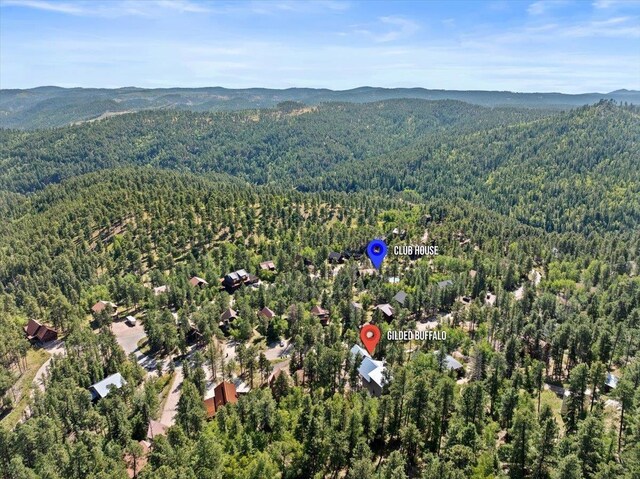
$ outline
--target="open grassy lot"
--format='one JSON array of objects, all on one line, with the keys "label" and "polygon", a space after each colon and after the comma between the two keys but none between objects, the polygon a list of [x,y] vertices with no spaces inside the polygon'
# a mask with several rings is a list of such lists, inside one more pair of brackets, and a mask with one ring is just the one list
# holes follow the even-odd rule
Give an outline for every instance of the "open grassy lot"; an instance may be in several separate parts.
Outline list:
[{"label": "open grassy lot", "polygon": [[30,394],[30,389],[37,372],[50,356],[44,349],[30,349],[27,354],[27,368],[18,379],[14,387],[17,402],[10,413],[5,416],[0,422],[3,426],[9,429],[13,429],[20,420],[27,405]]}]

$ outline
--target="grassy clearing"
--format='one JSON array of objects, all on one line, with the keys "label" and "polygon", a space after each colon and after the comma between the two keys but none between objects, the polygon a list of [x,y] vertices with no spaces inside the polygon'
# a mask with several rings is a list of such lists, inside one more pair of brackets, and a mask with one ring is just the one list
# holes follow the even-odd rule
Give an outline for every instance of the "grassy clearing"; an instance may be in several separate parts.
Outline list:
[{"label": "grassy clearing", "polygon": [[541,406],[545,404],[549,405],[553,413],[554,417],[557,422],[559,426],[563,426],[564,422],[561,415],[562,399],[558,397],[555,393],[549,390],[543,390],[541,396]]},{"label": "grassy clearing", "polygon": [[50,355],[42,349],[30,349],[27,354],[27,369],[18,379],[15,386],[16,390],[16,395],[19,399],[10,413],[1,420],[0,423],[8,429],[13,429],[18,423],[27,405],[30,394],[30,389],[37,372],[44,363],[49,359]]}]

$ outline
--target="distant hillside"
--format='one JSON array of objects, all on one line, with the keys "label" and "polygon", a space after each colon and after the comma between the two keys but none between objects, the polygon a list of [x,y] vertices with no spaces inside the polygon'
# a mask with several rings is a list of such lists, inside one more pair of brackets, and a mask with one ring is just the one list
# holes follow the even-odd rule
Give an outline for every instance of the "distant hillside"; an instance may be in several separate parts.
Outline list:
[{"label": "distant hillside", "polygon": [[256,88],[248,89],[229,89],[218,87],[187,89],[183,88],[155,89],[130,88],[110,89],[95,89],[47,87],[41,87],[25,90],[0,90],[0,128],[30,129],[55,127],[98,118],[105,114],[153,109],[175,109],[196,111],[236,110],[275,107],[279,102],[298,101],[310,105],[315,105],[326,102],[345,102],[364,103],[390,99],[411,98],[429,100],[458,100],[482,106],[504,106],[538,108],[570,108],[595,103],[603,99],[640,104],[640,91],[619,90],[605,94],[589,93],[574,95],[555,93],[524,93],[485,91],[430,90],[421,88],[400,88],[392,89],[365,87],[341,91],[322,89],[296,88],[281,90]]},{"label": "distant hillside", "polygon": [[11,130],[0,131],[0,189],[26,193],[69,177],[104,168],[135,165],[203,172],[224,172],[256,184],[284,184],[292,187],[301,178],[320,178],[341,163],[353,160],[357,162],[391,153],[424,140],[425,136],[461,134],[488,128],[538,119],[555,113],[540,109],[486,108],[456,101],[390,100],[366,104],[332,103],[309,108],[287,103],[276,109],[205,113],[160,110],[115,116],[105,120],[50,130],[27,132]]},{"label": "distant hillside", "polygon": [[626,230],[637,226],[640,192],[637,159],[640,155],[640,120],[638,107],[619,107],[608,101],[562,113],[536,109],[487,108],[454,101],[392,100],[368,104],[334,103],[305,108],[288,103],[277,109],[208,113],[153,111],[117,116],[101,121],[51,130],[28,132],[9,130],[0,131],[0,190],[28,193],[64,179],[99,170],[132,166],[188,171],[201,174],[224,173],[253,184],[297,189],[301,191],[379,192],[386,195],[405,194],[428,200],[442,198],[476,202],[524,223],[551,231]]}]

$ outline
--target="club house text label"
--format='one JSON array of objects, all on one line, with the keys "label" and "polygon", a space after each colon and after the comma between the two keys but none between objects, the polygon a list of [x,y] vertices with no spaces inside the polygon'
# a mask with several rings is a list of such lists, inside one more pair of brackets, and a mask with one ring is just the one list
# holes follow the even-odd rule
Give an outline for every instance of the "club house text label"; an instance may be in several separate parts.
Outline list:
[{"label": "club house text label", "polygon": [[394,255],[399,256],[434,256],[438,255],[438,245],[402,245],[400,246],[394,246],[393,251]]}]

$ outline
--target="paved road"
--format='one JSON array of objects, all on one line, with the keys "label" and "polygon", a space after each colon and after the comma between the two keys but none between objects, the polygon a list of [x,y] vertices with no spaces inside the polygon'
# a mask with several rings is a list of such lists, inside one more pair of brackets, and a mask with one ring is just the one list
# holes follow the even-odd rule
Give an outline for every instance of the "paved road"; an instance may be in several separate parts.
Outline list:
[{"label": "paved road", "polygon": [[182,383],[184,379],[182,365],[180,365],[175,367],[175,376],[172,383],[170,392],[167,398],[160,418],[160,422],[168,426],[172,426],[175,422],[175,417],[177,413],[177,408],[182,386]]},{"label": "paved road", "polygon": [[43,347],[51,356],[39,369],[34,377],[33,384],[37,386],[41,391],[44,391],[43,379],[47,372],[51,361],[54,355],[59,355],[57,354],[65,355],[64,342],[62,341],[51,341],[53,342],[46,343]]},{"label": "paved road", "polygon": [[143,327],[139,320],[135,326],[130,326],[124,321],[113,322],[111,327],[118,343],[127,355],[134,353],[139,364],[149,371],[154,371],[156,367],[156,360],[139,352],[138,344],[146,335]]},{"label": "paved road", "polygon": [[138,342],[146,336],[144,329],[139,320],[135,326],[130,326],[124,321],[113,322],[111,328],[119,344],[123,349],[127,355],[138,350]]},{"label": "paved road", "polygon": [[281,358],[290,353],[289,348],[290,344],[288,339],[283,342],[283,346],[280,346],[280,342],[269,344],[265,353],[266,358],[271,361]]}]

